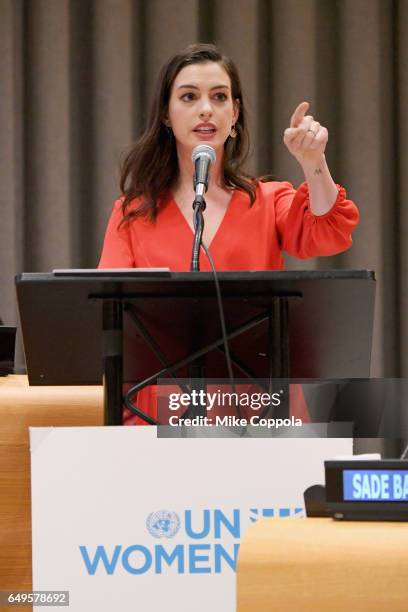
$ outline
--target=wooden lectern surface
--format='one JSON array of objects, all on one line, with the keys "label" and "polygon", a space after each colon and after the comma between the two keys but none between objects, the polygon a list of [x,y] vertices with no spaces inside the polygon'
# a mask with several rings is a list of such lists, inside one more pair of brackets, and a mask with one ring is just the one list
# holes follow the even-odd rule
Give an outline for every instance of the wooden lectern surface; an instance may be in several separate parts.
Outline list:
[{"label": "wooden lectern surface", "polygon": [[330,519],[308,518],[304,519],[264,519],[249,528],[240,547],[237,572],[237,612],[244,612],[381,612],[406,612],[408,608],[408,527],[407,523],[387,522],[343,522]]},{"label": "wooden lectern surface", "polygon": [[[15,375],[0,378],[0,590],[32,590],[31,551],[30,465],[28,426],[44,427],[59,426],[94,426],[103,425],[103,387],[29,387],[26,376]],[[17,610],[15,606],[8,609]]]}]

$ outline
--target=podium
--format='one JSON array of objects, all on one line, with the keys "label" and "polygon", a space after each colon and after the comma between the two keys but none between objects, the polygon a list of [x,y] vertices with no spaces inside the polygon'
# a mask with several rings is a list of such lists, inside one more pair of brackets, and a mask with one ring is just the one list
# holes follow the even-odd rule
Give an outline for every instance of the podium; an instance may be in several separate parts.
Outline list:
[{"label": "podium", "polygon": [[[122,423],[123,383],[137,383],[139,387],[155,383],[160,377],[185,377],[188,367],[199,361],[201,370],[206,378],[228,378],[213,274],[209,273],[173,273],[163,270],[110,270],[64,271],[42,274],[22,274],[16,277],[16,283],[29,380],[31,385],[87,385],[105,383],[105,424],[118,425]],[[366,270],[327,271],[223,272],[218,273],[234,377],[254,379],[321,378],[364,378],[369,376],[375,288],[374,273]]]},{"label": "podium", "polygon": [[[33,568],[34,588],[65,588],[73,593],[73,610],[88,609],[95,596],[95,578],[88,572],[98,546],[105,547],[111,560],[112,551],[123,545],[115,574],[100,579],[99,609],[111,609],[120,584],[121,597],[133,610],[136,596],[140,598],[142,577],[146,591],[178,605],[180,589],[188,609],[208,609],[221,601],[223,610],[234,610],[235,570],[231,567],[240,535],[254,519],[272,513],[297,516],[302,509],[302,492],[319,479],[322,461],[333,453],[351,453],[351,440],[322,440],[247,439],[245,453],[235,440],[157,440],[154,427],[98,427],[85,430],[57,428],[50,431],[32,431]],[[24,274],[16,278],[19,307],[30,384],[39,386],[99,384],[105,380],[105,424],[121,423],[123,383],[153,384],[160,376],[183,376],[197,356],[208,377],[227,377],[213,276],[209,273],[134,272],[97,272],[53,274]],[[236,272],[218,274],[235,377],[368,377],[375,288],[374,274],[366,271],[312,272]],[[146,556],[160,544],[145,526],[149,515],[165,509],[177,514],[182,527],[170,544],[160,589],[150,587],[154,574],[132,575],[142,567],[135,548]],[[194,526],[209,510],[233,530],[221,544],[216,531],[202,542],[187,538],[187,517],[192,515]],[[220,576],[215,560],[211,573],[195,574],[205,562],[196,553],[202,546],[223,555]],[[194,574],[174,575],[182,553],[191,561]],[[265,470],[258,469],[266,458],[281,469],[273,471],[265,487]],[[118,507],[128,509],[130,520],[111,521]],[[126,474],[130,466],[138,466],[136,486],[130,486]],[[294,470],[286,456],[303,456],[302,470]],[[88,552],[80,556],[79,545]]]}]

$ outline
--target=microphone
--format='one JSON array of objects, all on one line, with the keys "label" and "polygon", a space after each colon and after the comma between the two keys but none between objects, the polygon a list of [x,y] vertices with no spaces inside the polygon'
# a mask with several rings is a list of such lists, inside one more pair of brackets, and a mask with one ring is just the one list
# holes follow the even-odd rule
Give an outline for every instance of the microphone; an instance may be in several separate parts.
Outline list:
[{"label": "microphone", "polygon": [[215,162],[216,158],[215,150],[211,146],[204,144],[195,147],[192,153],[192,160],[195,167],[194,181],[195,195],[195,200],[203,200],[203,197],[208,188],[209,174],[211,163]]}]

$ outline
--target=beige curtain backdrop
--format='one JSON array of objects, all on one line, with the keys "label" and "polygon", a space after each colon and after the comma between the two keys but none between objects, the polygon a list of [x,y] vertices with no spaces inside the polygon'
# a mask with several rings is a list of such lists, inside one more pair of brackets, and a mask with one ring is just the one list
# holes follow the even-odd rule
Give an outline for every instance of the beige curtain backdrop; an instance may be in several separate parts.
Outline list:
[{"label": "beige curtain backdrop", "polygon": [[169,55],[194,41],[215,42],[234,58],[240,70],[250,111],[253,151],[249,169],[258,174],[272,172],[277,178],[299,183],[303,176],[282,143],[282,134],[295,107],[301,100],[310,100],[313,114],[329,129],[328,160],[336,181],[344,185],[361,210],[361,220],[352,249],[338,257],[306,261],[288,261],[288,268],[366,268],[375,270],[378,281],[372,376],[408,376],[408,214],[407,210],[408,190],[408,0],[0,0],[0,314],[8,325],[18,323],[13,276],[21,271],[48,271],[60,267],[94,267],[98,261],[104,231],[113,200],[118,196],[118,166],[121,153],[141,132],[159,68]]}]

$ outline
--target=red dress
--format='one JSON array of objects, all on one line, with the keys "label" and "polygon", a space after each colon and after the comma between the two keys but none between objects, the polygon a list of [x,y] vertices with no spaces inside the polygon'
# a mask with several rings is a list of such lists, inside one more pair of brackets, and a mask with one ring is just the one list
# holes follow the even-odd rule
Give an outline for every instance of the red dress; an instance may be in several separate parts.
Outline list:
[{"label": "red dress", "polygon": [[[356,205],[346,198],[345,190],[339,186],[337,200],[327,214],[315,216],[310,209],[307,183],[303,183],[296,191],[289,182],[259,182],[256,189],[256,199],[252,207],[247,193],[235,189],[223,219],[209,247],[217,271],[246,270],[280,270],[284,268],[283,251],[300,259],[334,255],[348,249],[352,243],[351,234],[358,222],[358,211]],[[159,204],[159,210],[156,221],[152,223],[149,219],[140,217],[127,224],[119,225],[122,219],[121,198],[115,202],[106,232],[99,268],[166,267],[173,271],[188,271],[190,266],[193,232],[170,193]],[[155,415],[155,401],[150,387],[138,393],[137,406],[150,414]],[[205,254],[200,252],[200,268],[203,272],[212,270]]]}]

